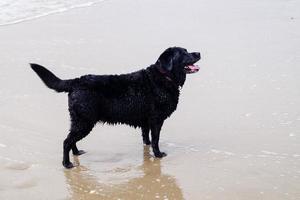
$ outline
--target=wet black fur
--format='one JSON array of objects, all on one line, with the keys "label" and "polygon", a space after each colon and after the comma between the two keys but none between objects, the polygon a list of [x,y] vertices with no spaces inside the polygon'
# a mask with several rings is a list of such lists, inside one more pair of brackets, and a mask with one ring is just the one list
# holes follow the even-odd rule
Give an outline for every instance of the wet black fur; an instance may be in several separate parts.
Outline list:
[{"label": "wet black fur", "polygon": [[[97,122],[102,122],[112,124],[122,123],[135,127],[140,127],[142,130],[143,143],[147,145],[151,144],[155,157],[162,157],[167,155],[159,150],[159,144],[160,131],[165,119],[169,117],[176,109],[179,96],[179,87],[183,87],[186,77],[185,65],[196,63],[200,58],[200,53],[188,53],[185,49],[177,47],[172,47],[164,51],[160,56],[156,63],[147,68],[133,73],[118,75],[86,75],[78,78],[67,80],[61,80],[48,70],[40,65],[35,64],[31,64],[32,69],[36,72],[45,84],[50,88],[60,92],[68,92],[68,100],[71,123],[70,133],[64,141],[63,148],[63,165],[67,168],[74,167],[70,161],[69,156],[70,149],[76,156],[85,152],[79,151],[76,146],[76,142],[87,136]],[[151,134],[152,142],[150,142],[149,135],[151,129]]]}]

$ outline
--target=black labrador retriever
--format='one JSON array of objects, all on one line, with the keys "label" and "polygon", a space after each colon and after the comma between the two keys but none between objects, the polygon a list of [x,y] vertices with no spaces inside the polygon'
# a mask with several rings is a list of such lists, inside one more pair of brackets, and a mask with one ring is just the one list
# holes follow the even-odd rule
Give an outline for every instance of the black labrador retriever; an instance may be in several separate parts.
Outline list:
[{"label": "black labrador retriever", "polygon": [[[86,75],[78,78],[66,80],[61,80],[44,67],[37,64],[30,64],[32,68],[49,88],[53,89],[58,92],[68,92],[68,100],[71,123],[70,131],[63,144],[63,166],[70,169],[74,165],[70,162],[69,155],[70,149],[76,155],[80,155],[86,152],[77,149],[76,142],[87,136],[97,122],[102,122],[112,124],[123,123],[135,127],[140,127],[142,130],[143,143],[147,145],[151,144],[155,156],[160,158],[167,155],[159,150],[159,143],[160,131],[165,119],[169,117],[176,109],[178,102],[179,94],[179,90],[183,85],[186,79],[186,74],[198,72],[199,68],[193,64],[200,60],[200,52],[189,53],[186,49],[178,47],[173,47],[167,49],[161,54],[156,63],[146,68],[133,73],[117,75]],[[149,134],[150,129],[152,142],[150,143]]]}]

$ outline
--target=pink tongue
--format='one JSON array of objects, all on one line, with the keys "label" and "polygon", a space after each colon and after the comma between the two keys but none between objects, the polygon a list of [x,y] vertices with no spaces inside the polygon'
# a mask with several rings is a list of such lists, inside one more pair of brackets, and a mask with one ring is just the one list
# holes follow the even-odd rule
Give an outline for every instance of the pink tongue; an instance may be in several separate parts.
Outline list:
[{"label": "pink tongue", "polygon": [[196,65],[190,65],[188,66],[190,70],[194,71],[198,71],[200,68]]}]

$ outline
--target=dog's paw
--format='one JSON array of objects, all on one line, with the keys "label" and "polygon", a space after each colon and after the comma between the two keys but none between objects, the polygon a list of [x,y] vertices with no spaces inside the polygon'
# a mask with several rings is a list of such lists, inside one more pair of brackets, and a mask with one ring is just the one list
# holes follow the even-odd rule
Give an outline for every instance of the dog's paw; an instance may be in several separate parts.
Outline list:
[{"label": "dog's paw", "polygon": [[155,154],[155,157],[160,158],[167,156],[167,154],[163,152],[158,152],[153,154]]},{"label": "dog's paw", "polygon": [[67,169],[70,169],[74,167],[74,166],[71,162],[65,163],[64,161],[62,162],[63,166]]},{"label": "dog's paw", "polygon": [[151,141],[147,140],[149,141],[144,141],[142,142],[146,145],[150,145],[151,143]]},{"label": "dog's paw", "polygon": [[80,150],[76,152],[73,152],[73,156],[74,155],[78,156],[86,153],[86,151],[82,150]]}]

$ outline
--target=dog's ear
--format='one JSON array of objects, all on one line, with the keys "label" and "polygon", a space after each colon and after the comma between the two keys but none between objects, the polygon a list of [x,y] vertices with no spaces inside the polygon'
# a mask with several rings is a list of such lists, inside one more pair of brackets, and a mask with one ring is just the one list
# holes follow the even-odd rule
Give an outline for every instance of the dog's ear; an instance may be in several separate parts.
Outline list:
[{"label": "dog's ear", "polygon": [[171,71],[173,67],[173,50],[170,48],[169,48],[163,52],[159,57],[157,61],[157,64],[163,69],[167,71]]}]

